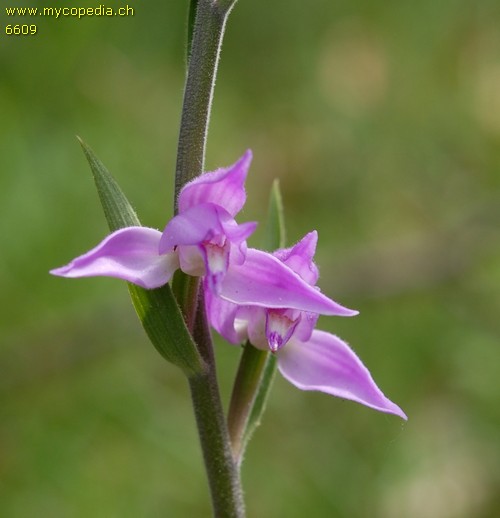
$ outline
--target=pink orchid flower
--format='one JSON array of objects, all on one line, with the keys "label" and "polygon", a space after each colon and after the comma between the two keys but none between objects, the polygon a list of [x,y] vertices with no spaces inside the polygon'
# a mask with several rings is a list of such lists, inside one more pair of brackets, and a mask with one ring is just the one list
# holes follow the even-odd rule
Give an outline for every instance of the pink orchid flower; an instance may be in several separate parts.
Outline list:
[{"label": "pink orchid flower", "polygon": [[257,304],[271,308],[280,308],[284,306],[297,310],[329,315],[350,315],[354,312],[337,304],[307,282],[284,262],[271,254],[246,247],[246,239],[255,229],[256,223],[251,222],[239,224],[234,219],[246,201],[244,185],[252,156],[248,150],[234,165],[203,174],[185,185],[178,196],[179,213],[169,221],[163,232],[148,227],[128,227],[115,231],[90,251],[76,258],[67,265],[50,271],[54,275],[71,278],[98,276],[108,276],[123,279],[147,289],[157,288],[169,282],[174,272],[179,268],[188,275],[204,277],[204,285],[209,291],[237,304]]},{"label": "pink orchid flower", "polygon": [[[282,375],[291,383],[300,389],[320,391],[339,397],[355,401],[382,412],[391,413],[407,419],[405,413],[385,396],[377,386],[368,370],[349,346],[339,338],[329,333],[314,329],[318,318],[318,312],[289,305],[284,298],[281,305],[266,303],[241,305],[229,302],[215,295],[205,282],[205,291],[208,317],[211,324],[225,339],[234,344],[240,344],[247,339],[256,347],[262,349],[269,349],[277,355],[278,368]],[[313,261],[317,240],[317,234],[314,230],[293,247],[276,251],[274,257],[293,271],[313,289],[318,279],[318,270]],[[335,314],[347,316],[357,313],[340,306]]]}]

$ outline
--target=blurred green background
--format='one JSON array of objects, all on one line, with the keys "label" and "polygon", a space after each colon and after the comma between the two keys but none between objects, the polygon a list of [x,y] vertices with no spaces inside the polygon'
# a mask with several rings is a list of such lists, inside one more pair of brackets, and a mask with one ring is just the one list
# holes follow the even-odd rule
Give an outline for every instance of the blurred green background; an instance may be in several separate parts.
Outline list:
[{"label": "blurred green background", "polygon": [[[500,9],[498,0],[334,1],[239,0],[229,20],[217,86],[207,156],[208,169],[232,163],[249,146],[255,155],[248,181],[249,201],[239,220],[264,220],[270,183],[279,177],[285,200],[289,245],[315,227],[320,237],[317,255],[322,291],[361,313],[356,319],[324,318],[319,326],[345,338],[361,356],[384,392],[408,413],[408,422],[317,393],[300,392],[278,377],[265,418],[249,448],[243,472],[249,517],[491,518],[500,516]],[[53,517],[208,517],[208,496],[187,386],[180,372],[163,361],[147,341],[131,307],[124,283],[111,279],[66,280],[46,273],[93,246],[108,233],[89,171],[74,135],[84,138],[119,181],[146,225],[162,228],[172,213],[173,174],[184,77],[186,1],[132,2],[134,18],[36,18],[38,35],[6,37],[3,26],[32,20],[7,18],[2,7],[0,43],[0,307],[0,515],[8,518]],[[220,343],[216,353],[226,402],[240,351]],[[2,6],[62,6],[53,2],[2,1]],[[99,5],[83,0],[77,6]],[[258,245],[260,232],[249,243]]]}]

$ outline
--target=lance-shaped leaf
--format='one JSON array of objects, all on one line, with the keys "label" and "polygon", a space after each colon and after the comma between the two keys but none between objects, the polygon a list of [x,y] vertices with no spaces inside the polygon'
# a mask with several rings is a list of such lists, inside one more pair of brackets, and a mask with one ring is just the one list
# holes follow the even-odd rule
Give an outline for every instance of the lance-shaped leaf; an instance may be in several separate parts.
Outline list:
[{"label": "lance-shaped leaf", "polygon": [[[203,371],[204,363],[188,330],[181,312],[169,285],[165,284],[159,288],[148,290],[134,284],[128,283],[129,290],[135,309],[150,340],[161,355],[168,361],[180,367],[187,376],[193,376]],[[140,226],[140,221],[125,195],[115,180],[89,147],[80,138],[79,140],[91,168],[99,196],[110,230],[115,231],[121,228]]]}]

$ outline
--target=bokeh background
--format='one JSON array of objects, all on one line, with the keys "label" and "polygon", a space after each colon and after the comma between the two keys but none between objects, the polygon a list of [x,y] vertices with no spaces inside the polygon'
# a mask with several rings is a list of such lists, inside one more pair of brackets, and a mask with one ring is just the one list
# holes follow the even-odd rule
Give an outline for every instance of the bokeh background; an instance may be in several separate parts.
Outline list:
[{"label": "bokeh background", "polygon": [[[229,20],[218,79],[207,156],[208,168],[231,164],[249,146],[255,156],[248,182],[249,201],[239,220],[264,220],[271,181],[279,177],[285,201],[289,245],[315,227],[320,237],[317,254],[322,291],[361,313],[355,319],[321,319],[320,326],[345,338],[364,360],[382,389],[409,414],[408,422],[317,393],[301,393],[278,376],[266,415],[249,448],[243,472],[249,517],[491,518],[500,516],[500,4],[497,0],[337,1],[240,0]],[[179,370],[163,362],[147,341],[130,305],[125,284],[113,279],[63,280],[46,273],[95,245],[108,232],[88,168],[74,135],[82,135],[119,181],[146,225],[162,228],[172,212],[173,173],[184,78],[186,1],[131,2],[136,16],[127,18],[7,19],[2,6],[63,6],[61,2],[1,2],[0,65],[0,515],[7,518],[174,517],[209,516],[208,496],[187,386]],[[240,350],[218,342],[217,353],[223,394],[226,401]],[[4,36],[6,23],[38,23],[37,36]],[[260,232],[250,242],[258,246]],[[77,6],[98,5],[84,0]]]}]

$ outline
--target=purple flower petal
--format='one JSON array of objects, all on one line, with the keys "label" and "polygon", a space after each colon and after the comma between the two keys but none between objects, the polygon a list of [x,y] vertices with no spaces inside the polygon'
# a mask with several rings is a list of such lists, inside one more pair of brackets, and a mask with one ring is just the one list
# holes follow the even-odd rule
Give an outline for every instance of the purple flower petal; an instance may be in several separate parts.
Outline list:
[{"label": "purple flower petal", "polygon": [[[239,325],[245,329],[247,333],[248,339],[253,346],[262,350],[268,351],[270,348],[268,339],[266,333],[266,321],[267,309],[256,306],[242,306],[237,315],[237,321],[246,323],[244,326]],[[238,324],[236,322],[234,327],[238,328]]]},{"label": "purple flower petal", "polygon": [[298,274],[310,285],[315,285],[319,275],[318,270],[313,260],[315,254],[318,237],[317,231],[312,231],[305,236],[297,244],[290,248],[277,250],[273,254]]},{"label": "purple flower petal", "polygon": [[385,397],[375,383],[368,370],[347,344],[334,335],[321,331],[315,330],[307,344],[292,340],[278,352],[278,366],[281,373],[287,380],[300,389],[321,391],[339,397],[355,401],[379,411],[394,414],[406,419],[406,414],[395,404]]},{"label": "purple flower petal", "polygon": [[128,227],[117,231],[106,237],[99,245],[88,252],[76,258],[67,265],[50,271],[54,275],[71,278],[99,276],[108,276],[123,279],[148,289],[159,287],[167,283],[179,265],[177,254],[173,253],[160,255],[158,250],[161,234],[158,230],[145,227]]},{"label": "purple flower petal", "polygon": [[222,219],[228,220],[232,217],[223,209],[211,203],[205,203],[193,207],[178,215],[173,218],[168,222],[160,239],[159,248],[160,253],[170,252],[176,247],[180,245],[197,245],[212,238],[216,235],[223,235]]},{"label": "purple flower petal", "polygon": [[246,177],[252,158],[251,150],[247,150],[245,154],[233,165],[227,168],[222,168],[212,172],[208,172],[201,175],[185,185],[179,195],[178,203],[180,214],[191,208],[203,203],[213,203],[222,207],[233,217],[240,211],[246,200],[246,194],[244,188],[244,184]]},{"label": "purple flower petal", "polygon": [[228,222],[224,223],[224,230],[225,234],[229,240],[234,246],[231,249],[231,253],[230,260],[231,264],[240,265],[245,261],[247,248],[246,240],[255,230],[257,223],[255,222],[246,222],[238,225],[233,219],[232,222]]},{"label": "purple flower petal", "polygon": [[246,339],[246,329],[240,327],[238,330],[235,324],[237,314],[240,309],[238,305],[232,303],[225,300],[214,294],[208,283],[207,279],[204,279],[205,305],[210,324],[216,331],[228,341],[233,344],[240,344]]},{"label": "purple flower petal", "polygon": [[321,293],[318,289],[310,285],[278,259],[271,254],[254,249],[248,248],[244,265],[231,265],[222,283],[220,296],[232,302],[243,305],[255,305],[268,308],[288,308],[328,315],[352,316],[357,314],[357,312],[341,306]]},{"label": "purple flower petal", "polygon": [[201,245],[194,245],[186,246],[186,245],[177,249],[180,265],[180,269],[185,273],[192,276],[199,277],[205,275],[206,271],[204,253]]},{"label": "purple flower petal", "polygon": [[307,312],[303,311],[299,322],[294,332],[293,336],[301,342],[305,342],[309,340],[314,329],[316,325],[319,315],[315,313]]},{"label": "purple flower petal", "polygon": [[198,245],[204,242],[217,238],[219,242],[215,243],[221,246],[225,244],[226,236],[232,241],[240,243],[246,239],[255,229],[257,223],[246,223],[239,226],[230,214],[223,208],[212,203],[202,203],[191,208],[171,219],[166,226],[161,238],[159,246],[160,254],[172,251],[175,247],[183,245]]}]

